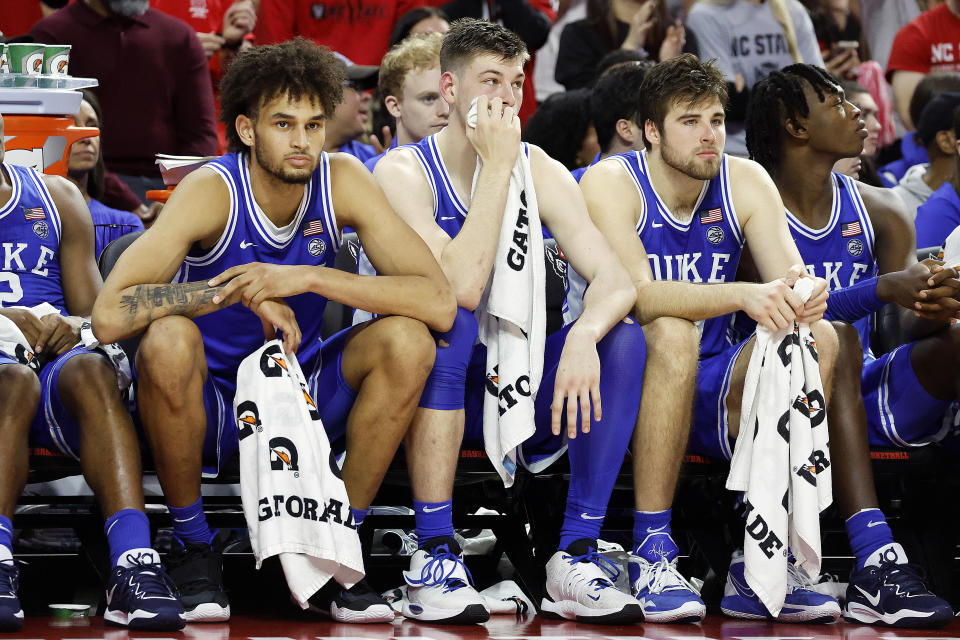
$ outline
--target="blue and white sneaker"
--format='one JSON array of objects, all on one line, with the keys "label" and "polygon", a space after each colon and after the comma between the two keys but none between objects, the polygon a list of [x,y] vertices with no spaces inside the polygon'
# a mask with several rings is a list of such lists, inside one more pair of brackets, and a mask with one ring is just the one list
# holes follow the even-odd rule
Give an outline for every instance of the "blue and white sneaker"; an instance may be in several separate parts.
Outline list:
[{"label": "blue and white sneaker", "polygon": [[[697,589],[678,572],[676,556],[670,561],[664,547],[676,549],[676,545],[667,533],[655,533],[649,535],[639,547],[648,551],[643,556],[634,554],[628,555],[628,571],[632,594],[642,607],[645,621],[655,623],[698,623],[705,617],[706,609]],[[657,543],[656,536],[665,538]]]},{"label": "blue and white sneaker", "polygon": [[620,572],[614,564],[598,553],[596,541],[584,538],[572,542],[565,551],[557,551],[546,564],[546,594],[541,603],[541,615],[550,618],[560,618],[590,623],[615,624],[629,624],[642,622],[644,618],[642,606],[631,596],[618,590],[614,584]]},{"label": "blue and white sneaker", "polygon": [[175,585],[163,568],[155,551],[151,550],[135,550],[127,553],[119,565],[113,569],[106,594],[107,607],[104,616],[105,621],[133,629],[174,631],[182,629],[186,623],[184,609],[175,592]]},{"label": "blue and white sneaker", "polygon": [[802,570],[795,566],[791,559],[787,566],[787,590],[785,602],[780,612],[775,618],[767,610],[760,599],[748,585],[744,573],[744,559],[742,549],[734,552],[729,570],[721,605],[722,612],[731,617],[743,619],[775,619],[779,622],[816,624],[837,622],[841,615],[839,603],[832,597],[813,590],[813,584]]},{"label": "blue and white sneaker", "polygon": [[17,631],[21,629],[24,623],[24,614],[18,597],[19,569],[14,560],[0,561],[0,631]]},{"label": "blue and white sneaker", "polygon": [[462,559],[460,547],[453,538],[444,536],[430,539],[411,556],[410,570],[403,573],[408,587],[401,611],[405,617],[424,622],[442,624],[472,624],[485,622],[491,617],[485,600],[472,585],[472,578]]},{"label": "blue and white sneaker", "polygon": [[929,591],[924,582],[921,569],[906,562],[906,554],[899,544],[893,543],[875,552],[861,570],[853,570],[850,577],[844,614],[845,619],[855,622],[909,628],[935,628],[947,624],[953,617],[953,611],[949,604]]}]

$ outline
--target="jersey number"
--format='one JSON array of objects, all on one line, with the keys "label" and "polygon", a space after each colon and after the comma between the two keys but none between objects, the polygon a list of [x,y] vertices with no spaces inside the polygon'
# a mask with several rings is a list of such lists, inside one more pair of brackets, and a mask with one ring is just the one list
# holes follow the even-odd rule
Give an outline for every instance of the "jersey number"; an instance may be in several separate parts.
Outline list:
[{"label": "jersey number", "polygon": [[0,272],[0,307],[8,306],[18,302],[23,298],[23,292],[19,277],[16,273],[6,272]]}]

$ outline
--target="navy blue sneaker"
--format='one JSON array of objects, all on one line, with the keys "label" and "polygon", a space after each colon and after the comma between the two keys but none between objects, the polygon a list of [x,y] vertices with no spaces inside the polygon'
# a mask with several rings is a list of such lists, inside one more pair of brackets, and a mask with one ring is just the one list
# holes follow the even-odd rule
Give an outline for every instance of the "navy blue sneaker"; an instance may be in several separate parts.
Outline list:
[{"label": "navy blue sneaker", "polygon": [[105,621],[133,629],[173,631],[182,629],[186,623],[184,609],[175,592],[175,585],[163,568],[156,553],[152,551],[127,552],[123,561],[130,566],[118,566],[113,569],[106,594],[107,607],[104,616]]},{"label": "navy blue sneaker", "polygon": [[861,570],[853,570],[850,577],[844,614],[845,619],[855,622],[907,628],[934,628],[943,626],[953,619],[953,610],[949,604],[929,591],[924,582],[920,568],[905,562],[907,556],[899,544],[894,543],[876,552]]},{"label": "navy blue sneaker", "polygon": [[14,560],[0,561],[0,631],[17,631],[22,628],[24,621],[24,616],[18,596],[19,570]]},{"label": "navy blue sneaker", "polygon": [[840,619],[840,606],[836,599],[814,590],[813,585],[804,573],[790,561],[787,566],[787,592],[784,604],[780,612],[775,618],[768,611],[759,598],[749,586],[744,576],[744,559],[742,551],[737,551],[733,555],[721,604],[722,613],[734,618],[760,620],[774,619],[779,622],[798,623],[831,623]]}]

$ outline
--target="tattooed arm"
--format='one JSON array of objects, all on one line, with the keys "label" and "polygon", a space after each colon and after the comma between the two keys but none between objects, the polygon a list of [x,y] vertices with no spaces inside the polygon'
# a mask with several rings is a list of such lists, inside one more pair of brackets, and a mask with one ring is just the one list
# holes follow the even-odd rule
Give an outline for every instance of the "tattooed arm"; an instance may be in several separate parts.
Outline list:
[{"label": "tattooed arm", "polygon": [[168,315],[181,315],[192,318],[212,312],[236,301],[227,300],[215,305],[211,300],[221,288],[208,286],[206,282],[169,284],[190,248],[195,245],[205,248],[213,246],[222,233],[227,221],[229,205],[229,194],[223,182],[212,170],[201,169],[192,173],[177,187],[156,223],[124,251],[106,281],[94,305],[92,320],[94,333],[101,342],[114,342],[143,332],[151,322]]}]

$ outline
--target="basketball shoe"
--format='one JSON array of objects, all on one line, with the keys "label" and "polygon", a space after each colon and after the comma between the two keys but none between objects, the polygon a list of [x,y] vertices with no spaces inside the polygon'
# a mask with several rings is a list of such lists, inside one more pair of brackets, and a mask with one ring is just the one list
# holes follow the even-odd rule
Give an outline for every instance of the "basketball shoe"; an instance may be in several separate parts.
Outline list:
[{"label": "basketball shoe", "polygon": [[[628,571],[631,587],[631,592],[643,609],[645,622],[662,623],[697,623],[705,617],[706,609],[698,591],[677,570],[676,546],[669,534],[661,533],[652,533],[639,545],[641,555],[631,553],[628,557]],[[669,554],[665,549],[675,551]]]},{"label": "basketball shoe", "polygon": [[170,576],[176,585],[189,622],[220,622],[230,620],[230,608],[228,599],[222,585],[222,554],[205,543],[191,543],[183,544],[175,537],[166,560]]},{"label": "basketball shoe", "polygon": [[460,548],[453,537],[441,536],[426,541],[423,547],[417,550],[411,558],[409,571],[404,572],[404,578],[408,586],[407,597],[403,602],[402,612],[405,617],[424,622],[447,624],[473,624],[488,621],[490,614],[484,599],[472,585],[472,578],[462,560]]},{"label": "basketball shoe", "polygon": [[616,566],[597,552],[597,544],[595,540],[584,538],[572,542],[566,550],[559,550],[551,557],[546,566],[546,594],[541,603],[541,615],[550,618],[561,618],[583,622],[610,624],[629,624],[643,621],[643,609],[636,599],[618,590],[613,584],[620,572]]},{"label": "basketball shoe", "polygon": [[374,591],[365,580],[362,579],[349,588],[344,588],[333,580],[329,580],[320,590],[309,599],[309,610],[329,616],[338,622],[351,623],[369,623],[392,622],[396,615],[388,601]]},{"label": "basketball shoe", "polygon": [[0,631],[17,631],[22,628],[24,621],[24,614],[18,597],[19,569],[14,560],[0,561]]},{"label": "basketball shoe", "polygon": [[182,629],[186,622],[183,606],[177,596],[174,583],[164,570],[155,552],[151,551],[127,552],[125,559],[129,566],[117,565],[112,571],[106,595],[105,621],[133,629],[173,631]]},{"label": "basketball shoe", "polygon": [[920,568],[902,561],[907,558],[900,544],[893,543],[873,553],[863,569],[852,571],[848,585],[844,619],[856,622],[910,628],[933,628],[945,625],[953,618],[952,608],[947,602],[931,593],[926,586]]},{"label": "basketball shoe", "polygon": [[836,599],[813,590],[813,585],[805,573],[790,560],[787,566],[787,591],[784,604],[780,612],[775,618],[768,611],[754,591],[748,586],[744,573],[744,559],[742,549],[734,552],[728,574],[721,606],[723,613],[731,617],[745,619],[775,619],[780,622],[797,623],[832,623],[840,618],[840,608]]}]

